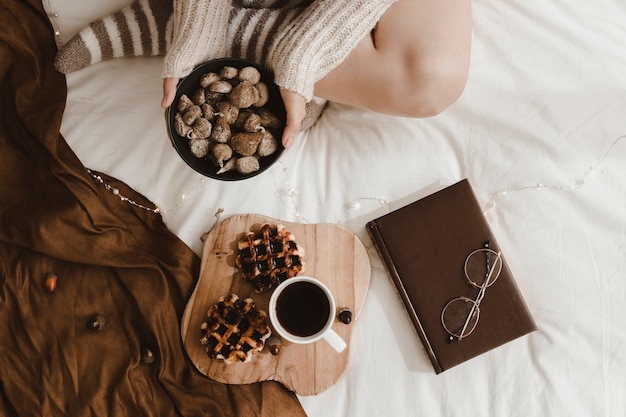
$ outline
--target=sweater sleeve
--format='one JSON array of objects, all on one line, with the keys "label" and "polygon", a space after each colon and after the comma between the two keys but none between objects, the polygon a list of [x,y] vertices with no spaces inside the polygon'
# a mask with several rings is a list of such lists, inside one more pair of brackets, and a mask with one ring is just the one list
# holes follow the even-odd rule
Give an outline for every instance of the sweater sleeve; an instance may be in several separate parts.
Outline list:
[{"label": "sweater sleeve", "polygon": [[271,67],[275,74],[275,82],[281,87],[302,94],[309,102],[313,96],[314,84],[343,62],[360,41],[371,31],[385,12],[396,0],[316,0],[282,28],[270,48],[266,64]]},{"label": "sweater sleeve", "polygon": [[231,0],[174,0],[173,13],[172,42],[165,57],[162,77],[181,78],[189,74],[196,65],[211,59],[225,56],[226,50],[228,27]]}]

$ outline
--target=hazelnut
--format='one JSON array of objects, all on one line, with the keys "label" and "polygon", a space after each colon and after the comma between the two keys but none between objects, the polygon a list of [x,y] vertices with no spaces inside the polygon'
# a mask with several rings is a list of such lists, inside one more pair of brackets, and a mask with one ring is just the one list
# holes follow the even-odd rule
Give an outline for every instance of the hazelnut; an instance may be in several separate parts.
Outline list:
[{"label": "hazelnut", "polygon": [[224,66],[220,72],[220,76],[225,79],[232,79],[237,77],[238,73],[238,69],[231,66]]},{"label": "hazelnut", "polygon": [[240,81],[246,81],[253,85],[258,83],[261,79],[261,75],[259,71],[253,67],[249,66],[241,69],[238,76]]},{"label": "hazelnut", "polygon": [[194,104],[200,106],[206,102],[205,94],[205,90],[202,88],[198,88],[191,98]]},{"label": "hazelnut", "polygon": [[281,127],[281,123],[277,116],[274,115],[268,108],[262,108],[258,110],[259,117],[261,117],[262,125],[268,128],[277,128]]},{"label": "hazelnut", "polygon": [[217,104],[218,111],[225,119],[229,124],[234,124],[238,118],[239,112],[239,108],[234,105],[230,102],[226,101],[223,101]]},{"label": "hazelnut", "polygon": [[201,87],[206,88],[208,88],[210,84],[221,79],[219,75],[213,72],[209,72],[202,75],[200,79],[200,83]]},{"label": "hazelnut", "polygon": [[261,118],[258,114],[254,113],[251,113],[246,119],[243,125],[243,129],[247,132],[256,132],[260,131],[264,129],[261,124]]},{"label": "hazelnut", "polygon": [[193,102],[186,94],[182,94],[180,98],[179,99],[177,108],[179,112],[183,112],[189,107],[194,104],[193,103]]},{"label": "hazelnut", "polygon": [[259,170],[260,166],[259,161],[253,156],[244,156],[236,160],[236,168],[239,173],[244,174],[248,174]]},{"label": "hazelnut", "polygon": [[224,162],[232,158],[233,153],[232,148],[228,145],[224,143],[217,143],[212,149],[212,153],[216,161],[220,167],[224,167]]},{"label": "hazelnut", "polygon": [[212,105],[216,105],[218,102],[223,101],[228,99],[228,94],[216,92],[213,92],[206,88],[205,93],[205,97],[206,103],[208,103]]},{"label": "hazelnut", "polygon": [[244,125],[247,119],[253,112],[249,109],[240,109],[238,117],[234,124],[235,127],[241,130],[243,130],[244,129]]},{"label": "hazelnut", "polygon": [[253,85],[246,81],[242,81],[242,82],[235,86],[230,94],[230,100],[233,104],[239,108],[247,108],[251,106],[258,101],[259,97],[259,92]]},{"label": "hazelnut", "polygon": [[202,111],[202,116],[207,119],[207,120],[212,121],[214,120],[216,116],[216,112],[214,107],[210,104],[205,102],[205,103],[200,106]]},{"label": "hazelnut", "polygon": [[203,158],[208,154],[210,143],[209,139],[194,139],[189,141],[190,151],[196,158]]},{"label": "hazelnut", "polygon": [[256,152],[258,156],[263,157],[268,156],[272,154],[276,151],[278,146],[277,141],[273,134],[267,131],[262,132],[261,140],[257,148]]},{"label": "hazelnut", "polygon": [[182,137],[187,137],[187,136],[191,130],[191,127],[184,122],[181,114],[177,113],[174,120],[174,124],[175,130],[178,135]]},{"label": "hazelnut", "polygon": [[194,123],[196,119],[202,115],[202,111],[200,107],[199,106],[194,104],[190,106],[186,109],[182,115],[182,119],[184,123],[190,126]]},{"label": "hazelnut", "polygon": [[266,105],[269,100],[269,92],[268,88],[266,84],[262,82],[259,82],[254,85],[257,90],[259,93],[259,99],[254,103],[252,104],[256,107],[261,107],[265,105]]},{"label": "hazelnut", "polygon": [[248,133],[244,132],[242,133],[238,133],[232,136],[231,141],[231,145],[234,151],[238,153],[243,156],[250,156],[255,153],[262,138],[262,132],[254,133]]},{"label": "hazelnut", "polygon": [[228,82],[223,80],[219,80],[214,82],[210,84],[208,88],[210,92],[227,94],[231,92],[233,88],[232,86],[233,85]]},{"label": "hazelnut", "polygon": [[212,124],[206,118],[200,117],[193,123],[192,130],[188,133],[187,137],[190,139],[205,139],[209,137],[211,133],[212,129]]},{"label": "hazelnut", "polygon": [[57,284],[57,276],[53,273],[47,273],[45,277],[44,286],[46,290],[48,293],[52,293],[56,290]]},{"label": "hazelnut", "polygon": [[219,115],[216,120],[210,137],[214,141],[221,143],[227,143],[231,136],[230,126],[224,116]]}]

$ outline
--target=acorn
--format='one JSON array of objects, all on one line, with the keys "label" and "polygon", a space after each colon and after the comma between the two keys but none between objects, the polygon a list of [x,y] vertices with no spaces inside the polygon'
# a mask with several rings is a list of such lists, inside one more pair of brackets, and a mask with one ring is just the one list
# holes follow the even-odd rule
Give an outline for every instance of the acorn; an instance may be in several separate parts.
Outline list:
[{"label": "acorn", "polygon": [[91,330],[99,331],[105,328],[106,322],[105,317],[100,314],[94,314],[87,323],[87,328]]},{"label": "acorn", "polygon": [[337,316],[338,320],[346,325],[351,323],[352,319],[352,313],[348,308],[344,308],[339,311],[339,312]]},{"label": "acorn", "polygon": [[46,290],[48,293],[52,293],[56,290],[57,284],[57,278],[56,274],[52,273],[47,273],[45,277],[44,285]]},{"label": "acorn", "polygon": [[275,356],[279,355],[281,350],[281,339],[274,335],[271,335],[267,340],[266,342],[269,350],[272,355]]}]

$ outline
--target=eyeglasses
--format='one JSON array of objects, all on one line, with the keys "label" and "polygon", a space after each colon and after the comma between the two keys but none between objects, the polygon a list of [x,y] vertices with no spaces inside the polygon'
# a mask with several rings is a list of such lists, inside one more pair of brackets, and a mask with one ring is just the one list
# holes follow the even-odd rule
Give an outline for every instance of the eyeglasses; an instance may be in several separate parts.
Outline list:
[{"label": "eyeglasses", "polygon": [[465,276],[469,284],[479,289],[478,295],[473,299],[462,296],[449,301],[444,307],[441,314],[441,322],[446,331],[449,333],[449,341],[460,341],[472,333],[478,323],[480,312],[480,304],[485,295],[486,289],[495,283],[502,269],[502,261],[501,252],[497,252],[489,248],[489,241],[484,243],[483,248],[475,250],[469,254],[465,260],[464,267]]}]

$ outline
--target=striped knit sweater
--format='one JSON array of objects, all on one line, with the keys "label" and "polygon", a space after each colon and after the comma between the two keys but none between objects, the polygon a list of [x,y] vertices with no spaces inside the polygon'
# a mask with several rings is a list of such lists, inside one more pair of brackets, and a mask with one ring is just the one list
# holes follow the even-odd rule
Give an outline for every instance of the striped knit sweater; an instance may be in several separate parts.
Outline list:
[{"label": "striped knit sweater", "polygon": [[308,101],[312,99],[314,84],[342,62],[359,42],[370,32],[382,15],[396,0],[135,0],[132,4],[111,15],[91,23],[66,43],[58,52],[55,65],[60,72],[69,73],[106,59],[128,56],[164,56],[163,77],[181,78],[190,73],[195,66],[207,60],[226,56],[247,58],[266,66],[274,72],[276,83],[280,86],[303,95]]}]

